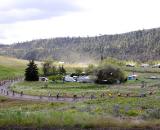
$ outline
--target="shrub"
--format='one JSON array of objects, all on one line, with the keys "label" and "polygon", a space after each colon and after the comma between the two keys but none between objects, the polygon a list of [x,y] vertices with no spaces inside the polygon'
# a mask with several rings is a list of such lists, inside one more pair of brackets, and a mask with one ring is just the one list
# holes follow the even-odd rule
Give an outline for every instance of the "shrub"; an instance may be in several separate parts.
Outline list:
[{"label": "shrub", "polygon": [[58,68],[56,66],[52,61],[45,61],[42,65],[43,76],[47,76],[56,75],[60,73],[64,73],[65,71],[64,67],[63,66]]},{"label": "shrub", "polygon": [[83,70],[80,68],[76,68],[75,70],[75,74],[78,76],[82,74]]},{"label": "shrub", "polygon": [[138,112],[135,110],[131,110],[127,112],[126,111],[126,115],[131,116],[138,116]]},{"label": "shrub", "polygon": [[75,73],[71,73],[70,75],[71,77],[75,76],[79,76],[79,75]]},{"label": "shrub", "polygon": [[59,73],[59,74],[64,75],[66,74],[66,71],[64,67],[63,66],[59,66],[59,71],[58,69]]},{"label": "shrub", "polygon": [[47,61],[44,63],[43,62],[43,67],[42,68],[44,76],[46,76],[50,75],[51,71],[52,66],[51,68],[51,62]]},{"label": "shrub", "polygon": [[87,75],[88,74],[93,74],[95,67],[93,64],[89,64],[85,71]]},{"label": "shrub", "polygon": [[95,73],[97,78],[96,78],[95,82],[98,83],[103,83],[112,84],[117,82],[122,83],[120,82],[125,82],[127,77],[126,78],[125,74],[120,68],[109,65],[107,66],[102,68],[98,68]]},{"label": "shrub", "polygon": [[160,109],[158,108],[156,109],[151,109],[145,112],[142,116],[143,119],[160,119]]},{"label": "shrub", "polygon": [[61,75],[55,75],[47,77],[50,78],[48,79],[54,81],[58,80],[62,80],[63,76]]}]

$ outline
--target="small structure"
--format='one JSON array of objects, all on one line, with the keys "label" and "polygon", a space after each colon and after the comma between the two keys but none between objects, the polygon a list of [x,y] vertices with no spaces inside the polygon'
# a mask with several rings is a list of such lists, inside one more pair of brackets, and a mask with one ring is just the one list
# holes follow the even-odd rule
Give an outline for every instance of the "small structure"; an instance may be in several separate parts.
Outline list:
[{"label": "small structure", "polygon": [[87,83],[91,83],[92,81],[89,76],[80,76],[78,77],[77,78],[77,82]]},{"label": "small structure", "polygon": [[73,76],[73,78],[76,82],[78,77],[78,76]]},{"label": "small structure", "polygon": [[43,81],[46,82],[48,81],[48,78],[44,77],[39,77],[39,81]]},{"label": "small structure", "polygon": [[67,74],[64,78],[64,81],[67,82],[74,82],[87,83],[91,83],[92,81],[89,76],[74,76],[72,77],[68,75]]},{"label": "small structure", "polygon": [[60,64],[64,64],[64,62],[62,61],[57,62]]},{"label": "small structure", "polygon": [[149,67],[149,64],[141,64],[141,67],[146,68],[144,67]]},{"label": "small structure", "polygon": [[135,67],[135,64],[126,64],[127,67]]},{"label": "small structure", "polygon": [[151,67],[153,68],[160,68],[160,64],[156,64]]},{"label": "small structure", "polygon": [[64,78],[64,81],[67,82],[76,82],[76,80],[72,77],[68,75],[67,74]]},{"label": "small structure", "polygon": [[142,93],[138,96],[142,97],[146,97],[146,94],[144,93]]},{"label": "small structure", "polygon": [[135,75],[130,75],[128,76],[128,80],[135,80],[137,77],[137,75],[133,74]]},{"label": "small structure", "polygon": [[149,79],[160,79],[158,77],[154,76],[150,76]]}]

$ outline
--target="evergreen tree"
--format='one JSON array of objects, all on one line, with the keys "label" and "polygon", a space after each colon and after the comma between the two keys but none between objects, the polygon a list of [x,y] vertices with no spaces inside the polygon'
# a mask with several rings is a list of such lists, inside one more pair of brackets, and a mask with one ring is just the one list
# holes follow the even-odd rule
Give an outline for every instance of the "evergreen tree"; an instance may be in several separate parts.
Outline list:
[{"label": "evergreen tree", "polygon": [[66,71],[64,67],[62,66],[64,65],[60,66],[59,67],[59,73],[63,75],[66,74]]},{"label": "evergreen tree", "polygon": [[38,81],[39,79],[38,67],[37,66],[34,62],[34,60],[31,60],[28,65],[28,66],[25,71],[25,80],[28,81]]}]

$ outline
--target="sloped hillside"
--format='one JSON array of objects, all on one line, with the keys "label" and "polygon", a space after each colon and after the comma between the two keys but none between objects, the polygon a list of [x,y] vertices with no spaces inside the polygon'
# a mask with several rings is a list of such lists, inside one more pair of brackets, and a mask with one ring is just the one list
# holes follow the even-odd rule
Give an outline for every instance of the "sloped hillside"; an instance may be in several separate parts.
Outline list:
[{"label": "sloped hillside", "polygon": [[160,27],[155,29],[143,30],[131,32],[123,34],[109,35],[105,35],[93,37],[70,37],[60,38],[46,39],[42,39],[30,41],[14,44],[10,46],[0,47],[1,50],[0,53],[4,55],[15,56],[19,58],[28,59],[44,60],[44,59],[48,58],[52,58],[56,60],[62,60],[68,62],[89,62],[93,60],[100,60],[100,57],[112,57],[120,59],[126,59],[139,61],[158,60],[160,59]]},{"label": "sloped hillside", "polygon": [[[24,71],[28,62],[27,60],[22,60],[10,57],[4,56],[0,56],[0,79],[4,79],[8,78],[12,77],[10,78],[18,76],[22,76],[24,75]],[[40,66],[40,62],[36,62],[39,66]]]}]

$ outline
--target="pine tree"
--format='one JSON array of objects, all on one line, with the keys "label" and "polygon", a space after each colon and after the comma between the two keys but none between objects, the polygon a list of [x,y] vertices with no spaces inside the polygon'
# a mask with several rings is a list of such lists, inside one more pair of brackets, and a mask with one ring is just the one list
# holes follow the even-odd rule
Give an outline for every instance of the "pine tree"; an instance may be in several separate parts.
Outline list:
[{"label": "pine tree", "polygon": [[34,60],[31,60],[28,65],[28,66],[25,71],[25,80],[28,81],[38,81],[39,79],[38,67],[37,66],[34,62]]}]

